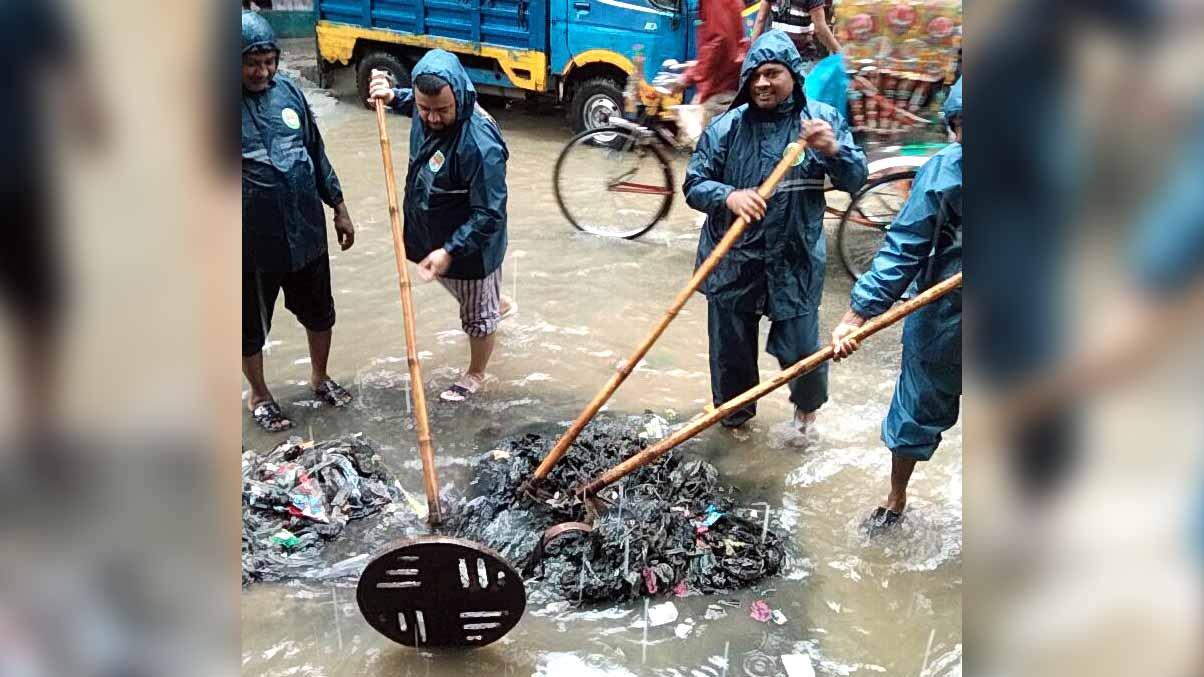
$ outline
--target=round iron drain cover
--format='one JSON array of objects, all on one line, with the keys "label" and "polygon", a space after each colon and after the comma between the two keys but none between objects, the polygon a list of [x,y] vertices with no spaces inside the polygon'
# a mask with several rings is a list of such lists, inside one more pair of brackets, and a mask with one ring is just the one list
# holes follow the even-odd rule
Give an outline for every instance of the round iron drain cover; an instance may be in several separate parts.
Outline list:
[{"label": "round iron drain cover", "polygon": [[521,576],[496,552],[473,542],[455,538],[433,536],[395,542],[368,564],[357,583],[357,602],[363,616],[372,627],[394,641],[410,647],[443,647],[482,646],[496,641],[517,625],[525,609],[526,595]]}]

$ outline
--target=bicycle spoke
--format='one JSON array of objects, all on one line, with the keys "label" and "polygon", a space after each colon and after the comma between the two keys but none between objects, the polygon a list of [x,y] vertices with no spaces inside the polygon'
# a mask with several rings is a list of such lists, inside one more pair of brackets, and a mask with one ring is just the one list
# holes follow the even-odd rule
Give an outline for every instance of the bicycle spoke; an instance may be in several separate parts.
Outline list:
[{"label": "bicycle spoke", "polygon": [[594,143],[595,135],[587,134],[574,139],[558,161],[555,179],[556,195],[562,209],[575,226],[592,233],[615,237],[632,237],[647,229],[657,220],[672,198],[674,190],[659,157],[647,147],[636,144],[633,138],[624,132],[607,131],[614,138],[608,143]]},{"label": "bicycle spoke", "polygon": [[889,228],[902,209],[910,192],[911,180],[909,176],[872,182],[853,199],[842,220],[838,237],[841,257],[847,267],[854,276],[859,276],[871,267],[874,258],[882,246]]}]

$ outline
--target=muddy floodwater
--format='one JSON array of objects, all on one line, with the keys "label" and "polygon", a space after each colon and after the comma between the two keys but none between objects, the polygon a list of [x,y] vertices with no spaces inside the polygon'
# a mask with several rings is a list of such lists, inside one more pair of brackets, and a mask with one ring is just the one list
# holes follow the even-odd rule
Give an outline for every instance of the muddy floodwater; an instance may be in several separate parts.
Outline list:
[{"label": "muddy floodwater", "polygon": [[[829,401],[820,412],[820,432],[800,447],[786,423],[792,414],[784,389],[762,400],[757,418],[741,433],[712,428],[678,453],[703,455],[750,501],[766,501],[777,524],[801,554],[785,572],[737,594],[672,598],[680,615],[676,622],[642,631],[643,602],[568,610],[563,604],[532,604],[515,630],[490,647],[464,653],[421,652],[392,643],[366,625],[355,604],[354,581],[250,585],[242,593],[242,673],[248,675],[446,676],[463,675],[784,675],[783,654],[807,654],[819,675],[961,675],[962,437],[960,424],[947,434],[933,461],[919,466],[912,482],[907,519],[899,532],[871,541],[858,525],[886,494],[890,458],[878,438],[898,374],[900,330],[895,328],[868,340],[856,357],[831,368]],[[455,302],[439,285],[415,283],[417,326],[441,483],[467,488],[467,458],[523,427],[548,423],[567,425],[657,321],[692,271],[698,234],[695,216],[678,193],[671,216],[637,241],[604,239],[578,232],[561,216],[551,192],[553,163],[570,135],[561,112],[536,112],[490,99],[483,103],[495,115],[509,146],[509,248],[503,268],[503,290],[518,303],[518,314],[502,323],[485,393],[466,404],[452,405],[437,399],[468,361]],[[304,332],[280,302],[264,363],[269,384],[301,436],[321,440],[359,431],[380,443],[385,462],[407,490],[420,494],[423,485],[407,395],[409,387],[400,305],[375,116],[359,104],[342,79],[332,95],[307,88],[358,232],[354,248],[342,253],[331,237],[333,288],[337,311],[330,371],[356,398],[345,411],[317,405],[306,385],[309,369]],[[695,297],[607,406],[613,414],[653,412],[680,423],[709,403],[705,300]],[[821,331],[830,331],[846,308],[851,282],[834,254],[834,222],[828,222],[829,261],[821,313]],[[396,167],[405,172],[409,120],[389,117]],[[284,438],[265,434],[244,415],[244,447],[266,451]],[[750,604],[762,599],[787,618],[783,625],[750,619]],[[706,620],[707,606],[732,599],[723,618]],[[778,370],[775,359],[762,354],[763,379]],[[674,167],[679,187],[686,159],[679,158]]]}]

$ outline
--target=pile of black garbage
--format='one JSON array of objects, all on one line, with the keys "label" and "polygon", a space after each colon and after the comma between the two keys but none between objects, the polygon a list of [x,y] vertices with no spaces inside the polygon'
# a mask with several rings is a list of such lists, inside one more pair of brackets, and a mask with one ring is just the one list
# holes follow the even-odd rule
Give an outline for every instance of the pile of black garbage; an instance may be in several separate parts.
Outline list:
[{"label": "pile of black garbage", "polygon": [[467,496],[452,512],[451,532],[497,550],[527,577],[534,577],[560,598],[576,603],[610,602],[664,594],[712,593],[746,587],[778,572],[786,555],[785,540],[762,520],[753,520],[734,489],[720,483],[715,466],[676,450],[603,491],[600,496],[608,504],[594,520],[591,533],[570,533],[541,548],[541,538],[549,526],[588,519],[585,506],[573,495],[575,489],[665,435],[665,421],[654,416],[599,419],[590,424],[541,486],[551,497],[533,501],[524,495],[523,486],[556,441],[556,436],[533,433],[511,438],[472,460],[472,482]]},{"label": "pile of black garbage", "polygon": [[[379,541],[385,531],[394,537],[422,528],[397,480],[388,472],[372,445],[359,434],[315,444],[294,436],[265,455],[246,450],[242,457],[242,571],[244,584],[253,581],[272,581],[284,578],[322,578],[334,568],[333,575],[352,573],[366,562],[366,556],[352,557],[347,566],[336,567],[341,558],[362,550],[363,543]],[[373,524],[374,532],[336,542],[351,522],[379,515],[390,518]]]}]

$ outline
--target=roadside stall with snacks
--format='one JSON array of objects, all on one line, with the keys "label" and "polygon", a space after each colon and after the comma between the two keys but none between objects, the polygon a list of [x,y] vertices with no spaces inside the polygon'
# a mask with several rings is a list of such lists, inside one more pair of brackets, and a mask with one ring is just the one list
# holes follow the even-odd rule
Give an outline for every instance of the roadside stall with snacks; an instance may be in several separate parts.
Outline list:
[{"label": "roadside stall with snacks", "polygon": [[847,0],[837,3],[837,35],[843,46],[850,78],[848,109],[850,120],[856,131],[873,139],[888,140],[920,131],[929,126],[943,127],[938,114],[949,86],[956,80],[961,64],[962,10],[960,0]]}]

